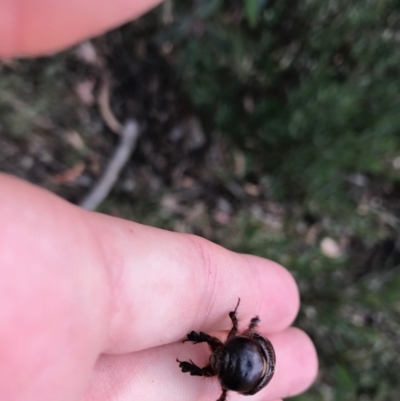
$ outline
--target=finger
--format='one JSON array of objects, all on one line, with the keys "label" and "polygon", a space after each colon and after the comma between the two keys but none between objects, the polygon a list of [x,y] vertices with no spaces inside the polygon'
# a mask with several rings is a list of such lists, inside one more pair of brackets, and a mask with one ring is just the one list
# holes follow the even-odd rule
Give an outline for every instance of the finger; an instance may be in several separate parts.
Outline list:
[{"label": "finger", "polygon": [[203,331],[228,329],[232,325],[227,314],[234,309],[239,298],[241,299],[238,314],[243,330],[254,315],[258,315],[261,320],[259,327],[263,330],[270,332],[279,331],[289,326],[296,316],[299,305],[298,289],[290,273],[278,264],[258,257],[236,254],[201,238],[183,234],[179,234],[144,226],[130,222],[92,213],[89,218],[93,230],[101,243],[112,284],[113,299],[118,301],[113,308],[108,352],[130,352],[181,340],[190,330]]},{"label": "finger", "polygon": [[105,31],[137,17],[158,4],[161,0],[61,0],[0,0],[0,56],[30,55],[41,54],[51,52],[73,44],[85,38],[100,34]]},{"label": "finger", "polygon": [[[191,359],[200,366],[206,366],[209,354],[208,348],[201,345],[192,345],[172,344],[145,351],[121,356],[111,355],[101,357],[97,364],[84,400],[94,400],[99,401],[113,399],[119,400],[146,399],[201,400],[216,400],[222,391],[217,378],[194,377],[180,371],[176,358],[183,360]],[[318,367],[317,357],[311,341],[304,333],[297,329],[290,328],[282,332],[268,336],[275,348],[277,361],[275,373],[271,381],[264,389],[252,396],[251,401],[268,401],[291,396],[301,393],[310,386],[315,379]],[[232,401],[243,399],[238,393],[228,392],[228,399]]]}]

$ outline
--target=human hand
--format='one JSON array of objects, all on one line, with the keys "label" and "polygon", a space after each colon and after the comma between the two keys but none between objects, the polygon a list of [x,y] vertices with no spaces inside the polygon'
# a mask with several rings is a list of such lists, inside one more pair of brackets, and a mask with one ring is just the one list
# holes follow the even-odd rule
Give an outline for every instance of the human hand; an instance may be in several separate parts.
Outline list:
[{"label": "human hand", "polygon": [[[217,380],[190,376],[181,372],[176,361],[192,359],[201,365],[205,364],[209,354],[206,346],[182,344],[181,340],[192,330],[216,333],[224,339],[230,326],[228,313],[241,297],[239,316],[242,327],[256,314],[262,319],[258,329],[274,344],[277,358],[275,375],[268,386],[252,397],[252,401],[278,399],[304,391],[314,380],[317,370],[317,358],[313,345],[306,335],[298,329],[288,328],[297,313],[299,302],[298,290],[292,277],[284,268],[270,261],[253,256],[237,254],[195,236],[170,232],[83,210],[43,190],[8,176],[0,175],[0,345],[0,399],[9,401],[142,400],[216,400],[221,391]],[[229,401],[240,399],[237,393],[229,393]]]}]

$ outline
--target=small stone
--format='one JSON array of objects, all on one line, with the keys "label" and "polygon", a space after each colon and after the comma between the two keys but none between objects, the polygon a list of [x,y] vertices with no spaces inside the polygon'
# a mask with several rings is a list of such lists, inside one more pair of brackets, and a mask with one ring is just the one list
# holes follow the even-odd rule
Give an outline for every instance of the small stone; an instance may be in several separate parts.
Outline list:
[{"label": "small stone", "polygon": [[333,239],[329,237],[324,237],[326,238],[323,238],[320,244],[320,248],[322,253],[326,256],[333,259],[338,258],[342,255],[342,251],[338,243]]}]

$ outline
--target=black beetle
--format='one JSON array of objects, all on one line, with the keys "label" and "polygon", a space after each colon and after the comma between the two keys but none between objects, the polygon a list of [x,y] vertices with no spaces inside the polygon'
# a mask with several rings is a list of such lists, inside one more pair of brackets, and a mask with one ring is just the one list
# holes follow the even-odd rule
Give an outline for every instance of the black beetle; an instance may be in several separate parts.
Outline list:
[{"label": "black beetle", "polygon": [[182,372],[188,372],[193,376],[203,376],[207,377],[218,376],[222,389],[222,393],[217,401],[225,401],[228,389],[244,395],[252,395],[256,393],[266,386],[272,378],[274,373],[276,361],[275,352],[273,347],[269,340],[257,333],[255,329],[260,320],[257,316],[251,319],[249,326],[245,331],[238,335],[238,326],[237,311],[240,301],[240,297],[235,309],[228,314],[233,325],[224,344],[217,338],[202,332],[198,333],[194,331],[190,332],[187,336],[187,339],[182,342],[191,341],[195,344],[205,342],[209,345],[212,352],[209,359],[209,365],[203,368],[199,367],[192,362],[180,361],[177,359]]}]

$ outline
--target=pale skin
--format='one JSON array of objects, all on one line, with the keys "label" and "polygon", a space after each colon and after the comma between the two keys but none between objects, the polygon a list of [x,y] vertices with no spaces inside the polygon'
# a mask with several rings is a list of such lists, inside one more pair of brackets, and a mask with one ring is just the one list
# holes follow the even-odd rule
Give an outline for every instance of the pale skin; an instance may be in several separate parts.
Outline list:
[{"label": "pale skin", "polygon": [[[269,385],[251,398],[229,393],[228,400],[274,401],[302,392],[310,386],[317,374],[318,364],[314,346],[305,333],[290,326],[299,309],[299,294],[294,280],[287,270],[273,262],[258,257],[234,253],[198,237],[170,232],[82,210],[39,188],[6,175],[0,175],[0,361],[0,399],[12,401],[112,401],[137,400],[212,401],[218,398],[221,390],[216,379],[192,377],[180,372],[176,359],[193,360],[203,366],[209,354],[207,347],[179,342],[192,330],[216,334],[223,340],[230,327],[228,315],[241,297],[239,314],[240,326],[245,327],[253,315],[260,315],[259,331],[268,337],[275,347],[277,358],[276,373]],[[158,1],[110,0],[0,0],[0,56],[34,55],[52,52],[102,32],[138,16],[155,5]]]}]

